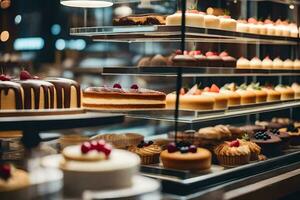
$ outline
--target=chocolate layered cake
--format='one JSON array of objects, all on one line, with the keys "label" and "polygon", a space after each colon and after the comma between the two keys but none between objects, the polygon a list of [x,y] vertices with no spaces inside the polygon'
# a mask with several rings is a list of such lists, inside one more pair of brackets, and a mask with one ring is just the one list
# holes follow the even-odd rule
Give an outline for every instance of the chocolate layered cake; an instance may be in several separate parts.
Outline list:
[{"label": "chocolate layered cake", "polygon": [[23,90],[24,102],[24,109],[45,109],[54,108],[54,100],[55,92],[54,85],[48,82],[40,80],[29,79],[27,80],[22,80],[16,82],[22,86]]},{"label": "chocolate layered cake", "polygon": [[116,26],[121,26],[138,25],[164,25],[165,23],[165,17],[160,15],[154,14],[143,14],[141,15],[132,15],[119,18],[113,20],[113,25]]},{"label": "chocolate layered cake", "polygon": [[9,81],[0,81],[0,105],[0,109],[3,110],[18,110],[23,108],[23,102],[22,98],[23,94],[23,90],[20,84]]},{"label": "chocolate layered cake", "polygon": [[122,88],[120,84],[114,84],[114,87],[106,87],[108,86],[100,87],[90,87],[84,90],[83,95],[83,106],[87,108],[98,109],[133,109],[154,108],[165,108],[165,102],[166,96],[164,93],[157,91],[141,88],[140,88],[135,84],[130,87],[132,88]]},{"label": "chocolate layered cake", "polygon": [[23,70],[20,74],[20,78],[12,80],[9,76],[1,74],[0,77],[0,110],[6,110],[37,109],[74,108],[81,108],[81,94],[80,85],[76,82],[72,80],[59,78],[53,78],[45,80],[40,80],[38,76],[33,76],[27,71]]},{"label": "chocolate layered cake", "polygon": [[56,92],[56,107],[59,108],[80,108],[81,106],[81,91],[80,86],[76,81],[68,79],[62,78],[48,78],[47,81],[54,85]]}]

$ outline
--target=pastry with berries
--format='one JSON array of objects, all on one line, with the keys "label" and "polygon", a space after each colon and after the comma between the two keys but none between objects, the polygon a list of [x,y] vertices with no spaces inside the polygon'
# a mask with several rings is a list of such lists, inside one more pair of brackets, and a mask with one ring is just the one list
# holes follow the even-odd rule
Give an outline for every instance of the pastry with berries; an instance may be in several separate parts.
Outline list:
[{"label": "pastry with berries", "polygon": [[263,154],[267,156],[275,156],[281,153],[281,146],[282,140],[278,136],[271,133],[267,130],[263,131],[259,131],[255,133],[254,134],[250,139],[253,142],[257,144],[261,147],[262,151],[262,155]]},{"label": "pastry with berries", "polygon": [[146,141],[142,141],[137,145],[128,147],[128,151],[132,152],[138,155],[141,159],[141,164],[146,165],[159,163],[159,156],[162,150],[161,147],[156,144],[155,145],[153,141],[144,142]]},{"label": "pastry with berries", "polygon": [[182,170],[188,170],[193,171],[206,170],[210,168],[211,166],[211,162],[212,156],[210,152],[206,149],[197,147],[188,143],[182,142],[178,142],[180,143],[172,143],[168,144],[167,149],[163,151],[162,151],[160,155],[163,166],[166,168]]},{"label": "pastry with berries", "polygon": [[62,152],[62,159],[60,163],[60,168],[62,169],[64,176],[63,180],[64,182],[64,191],[66,195],[71,197],[81,195],[84,190],[95,190],[118,189],[126,188],[132,186],[132,177],[137,173],[141,159],[136,154],[123,150],[113,149],[111,145],[102,140],[94,140],[89,142],[85,142],[80,145],[68,146]]},{"label": "pastry with berries", "polygon": [[235,141],[226,141],[223,143],[219,145],[214,149],[214,153],[216,154],[219,164],[226,167],[232,167],[247,164],[250,162],[251,152],[249,146],[244,143],[242,143],[238,140],[233,140]]},{"label": "pastry with berries", "polygon": [[141,88],[136,84],[131,85],[130,88],[123,88],[118,82],[112,86],[94,87],[90,87],[86,88],[83,92],[83,106],[88,109],[135,109],[158,108],[165,108],[165,103],[166,95],[162,92]]},{"label": "pastry with berries", "polygon": [[27,195],[27,190],[23,190],[26,189],[30,184],[30,179],[28,173],[20,169],[16,169],[13,165],[4,163],[5,164],[0,164],[0,195],[1,199],[22,199],[25,197],[21,195]]},{"label": "pastry with berries", "polygon": [[250,157],[250,161],[255,161],[259,160],[259,156],[261,153],[261,147],[255,143],[249,140],[251,139],[246,135],[244,135],[243,139],[238,139],[239,142],[243,145],[247,145],[249,148],[251,154]]}]

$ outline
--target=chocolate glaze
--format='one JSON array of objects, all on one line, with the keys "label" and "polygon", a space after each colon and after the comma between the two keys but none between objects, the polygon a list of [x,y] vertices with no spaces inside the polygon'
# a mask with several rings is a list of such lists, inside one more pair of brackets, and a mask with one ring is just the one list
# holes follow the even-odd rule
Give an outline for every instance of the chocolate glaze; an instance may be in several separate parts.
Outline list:
[{"label": "chocolate glaze", "polygon": [[[23,88],[24,92],[24,109],[39,109],[40,99],[40,88],[42,87],[44,91],[44,109],[54,108],[54,85],[48,82],[39,80],[32,80],[18,81],[20,80],[16,81],[16,82],[20,83]],[[32,92],[33,90],[34,102],[34,108],[32,108]],[[49,92],[50,94],[50,103],[49,100]]]},{"label": "chocolate glaze", "polygon": [[[51,78],[46,80],[51,83],[55,86],[56,90],[57,104],[57,108],[70,108],[71,98],[71,88],[73,85],[76,89],[77,97],[77,107],[80,107],[81,105],[81,93],[80,86],[76,81],[68,79],[60,78]],[[64,98],[61,97],[65,96],[64,97]]]},{"label": "chocolate glaze", "polygon": [[[21,109],[23,108],[22,93],[21,85],[20,84],[9,81],[0,81],[0,96],[2,92],[3,89],[5,95],[8,95],[9,89],[15,90],[14,91],[15,95],[15,99],[16,105],[15,104],[16,109]],[[0,109],[2,109],[1,107],[2,103],[1,102],[1,97],[0,100]]]}]

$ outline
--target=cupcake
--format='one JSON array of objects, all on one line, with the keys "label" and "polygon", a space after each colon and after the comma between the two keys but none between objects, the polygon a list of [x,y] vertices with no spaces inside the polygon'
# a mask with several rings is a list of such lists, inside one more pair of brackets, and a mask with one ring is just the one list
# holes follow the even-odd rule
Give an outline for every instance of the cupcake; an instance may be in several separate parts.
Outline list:
[{"label": "cupcake", "polygon": [[237,68],[244,69],[249,69],[250,67],[250,61],[247,59],[243,57],[242,57],[238,59],[237,62]]},{"label": "cupcake", "polygon": [[159,163],[159,157],[162,150],[159,146],[153,143],[153,141],[146,142],[142,141],[141,143],[136,146],[130,146],[128,149],[128,151],[135,153],[141,158],[141,164],[146,165]]},{"label": "cupcake", "polygon": [[250,156],[250,161],[255,161],[259,159],[259,156],[261,152],[261,147],[259,146],[255,143],[245,139],[239,139],[238,141],[241,143],[239,144],[246,145],[249,147],[251,155]]},{"label": "cupcake", "polygon": [[267,156],[274,156],[280,154],[281,150],[281,139],[277,136],[273,134],[269,134],[271,133],[267,131],[257,131],[249,140],[257,144],[261,147],[262,151],[263,154]]},{"label": "cupcake", "polygon": [[264,58],[262,62],[262,69],[272,69],[273,67],[273,62],[268,56]]},{"label": "cupcake", "polygon": [[113,133],[109,134],[100,134],[92,137],[91,140],[98,140],[102,139],[111,144],[116,148],[122,149],[126,149],[128,146],[137,145],[144,139],[144,136],[140,135],[141,134],[132,133],[118,134]]},{"label": "cupcake", "polygon": [[248,145],[242,144],[241,144],[239,140],[235,140],[230,142],[227,141],[223,143],[216,147],[214,151],[216,155],[220,165],[228,167],[239,166],[239,165],[248,164],[250,160],[251,153],[249,148]]},{"label": "cupcake", "polygon": [[255,57],[251,59],[250,62],[250,68],[253,69],[258,69],[262,68],[262,61],[257,57]]}]

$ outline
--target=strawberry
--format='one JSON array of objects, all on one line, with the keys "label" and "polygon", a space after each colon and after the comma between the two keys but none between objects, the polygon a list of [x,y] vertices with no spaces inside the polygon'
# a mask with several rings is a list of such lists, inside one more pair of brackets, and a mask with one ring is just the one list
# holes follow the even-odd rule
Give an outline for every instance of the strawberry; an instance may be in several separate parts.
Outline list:
[{"label": "strawberry", "polygon": [[205,92],[210,92],[210,88],[208,87],[206,87],[202,90]]},{"label": "strawberry", "polygon": [[248,23],[256,24],[257,22],[258,21],[254,18],[249,18],[248,21]]},{"label": "strawberry", "polygon": [[180,95],[185,95],[185,90],[186,89],[182,88],[180,90]]},{"label": "strawberry", "polygon": [[240,146],[240,142],[237,140],[233,140],[235,141],[230,142],[229,146],[232,147],[239,147]]},{"label": "strawberry", "polygon": [[208,53],[207,51],[205,55],[207,56],[207,57],[215,55],[214,54],[214,53],[210,51],[208,51]]},{"label": "strawberry", "polygon": [[219,93],[220,90],[218,86],[214,84],[213,84],[210,89],[210,93],[211,92]]},{"label": "strawberry", "polygon": [[201,55],[201,51],[200,50],[196,50],[195,52],[194,50],[194,55]]},{"label": "strawberry", "polygon": [[8,75],[2,74],[0,76],[0,80],[3,81],[10,81],[11,79],[12,78]]},{"label": "strawberry", "polygon": [[228,55],[229,54],[225,51],[222,52],[218,55],[221,57],[227,57]]},{"label": "strawberry", "polygon": [[26,70],[22,70],[20,74],[20,78],[21,80],[25,80],[32,79],[32,78],[31,74],[27,71]]}]

